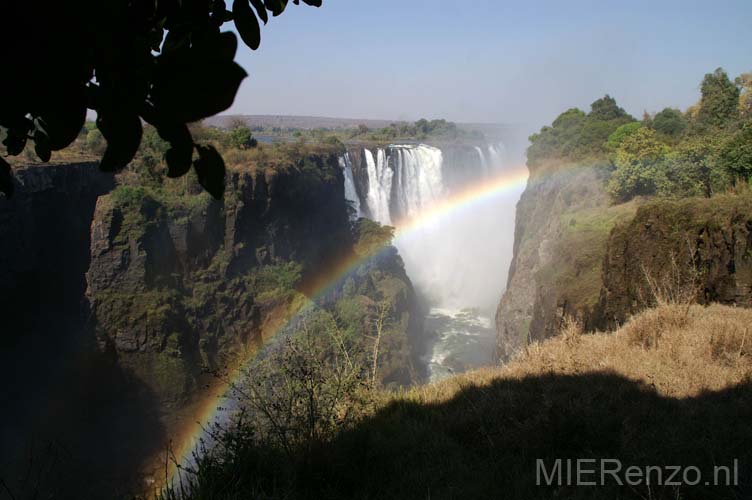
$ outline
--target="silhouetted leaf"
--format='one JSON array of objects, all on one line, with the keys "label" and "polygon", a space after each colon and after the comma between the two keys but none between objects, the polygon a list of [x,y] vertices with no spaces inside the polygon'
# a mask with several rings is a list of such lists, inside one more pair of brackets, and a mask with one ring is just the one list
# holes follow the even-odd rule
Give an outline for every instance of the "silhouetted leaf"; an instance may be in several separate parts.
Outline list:
[{"label": "silhouetted leaf", "polygon": [[10,165],[2,158],[0,158],[0,192],[4,193],[6,197],[11,198],[14,192],[14,187],[12,175],[12,171]]},{"label": "silhouetted leaf", "polygon": [[182,49],[172,57],[160,59],[151,96],[155,107],[165,116],[169,116],[176,121],[185,123],[197,121],[216,114],[231,107],[240,84],[247,74],[236,62],[226,60],[211,52],[206,53],[193,47],[192,49]]},{"label": "silhouetted leaf", "polygon": [[260,41],[260,27],[256,16],[250,6],[248,0],[233,0],[233,12],[235,25],[241,37],[246,45],[253,50],[259,49]]},{"label": "silhouetted leaf", "polygon": [[6,147],[7,155],[15,156],[23,152],[26,145],[28,131],[22,130],[15,128],[11,128],[7,130],[7,135],[3,142]]},{"label": "silhouetted leaf", "polygon": [[135,114],[100,111],[97,121],[97,126],[107,141],[107,147],[100,163],[100,169],[106,172],[112,172],[122,170],[134,157],[140,144],[142,133],[142,126],[140,118]]},{"label": "silhouetted leaf", "polygon": [[56,95],[48,97],[46,106],[37,119],[41,124],[49,139],[50,150],[55,151],[63,149],[72,143],[77,137],[85,123],[87,103],[86,87],[81,85],[62,92],[56,92]]},{"label": "silhouetted leaf", "polygon": [[186,174],[189,170],[191,166],[194,145],[192,137],[188,128],[185,124],[179,124],[166,128],[158,128],[158,132],[162,138],[169,142],[171,147],[165,152],[165,160],[168,166],[167,176],[173,178],[180,177]]},{"label": "silhouetted leaf", "polygon": [[221,199],[223,195],[225,187],[225,165],[221,156],[213,146],[208,146],[196,145],[196,149],[199,155],[198,159],[194,161],[194,168],[197,174],[199,183],[216,199]]},{"label": "silhouetted leaf", "polygon": [[[303,0],[304,3],[310,6],[319,7],[321,7],[322,3],[322,0]],[[297,5],[299,0],[295,0],[295,4]]]},{"label": "silhouetted leaf", "polygon": [[286,8],[287,0],[263,0],[268,10],[272,12],[273,16],[277,16],[281,14]]},{"label": "silhouetted leaf", "polygon": [[264,24],[267,24],[268,20],[268,15],[266,9],[262,0],[251,0],[251,3],[255,9],[259,17],[260,17]]},{"label": "silhouetted leaf", "polygon": [[40,160],[44,162],[48,162],[51,157],[51,151],[49,138],[46,132],[40,128],[37,128],[34,133],[33,137],[35,145],[35,151]]},{"label": "silhouetted leaf", "polygon": [[238,44],[236,35],[231,32],[222,32],[205,36],[199,41],[194,43],[195,49],[205,54],[212,54],[215,58],[231,62],[234,58],[237,50]]}]

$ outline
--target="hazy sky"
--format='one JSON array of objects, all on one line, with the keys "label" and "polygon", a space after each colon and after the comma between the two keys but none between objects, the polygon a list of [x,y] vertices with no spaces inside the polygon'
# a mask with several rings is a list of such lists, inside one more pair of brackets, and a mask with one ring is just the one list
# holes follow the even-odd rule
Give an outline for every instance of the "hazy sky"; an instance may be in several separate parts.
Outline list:
[{"label": "hazy sky", "polygon": [[633,115],[670,106],[685,108],[698,99],[701,76],[721,65],[733,76],[752,68],[752,0],[617,1],[393,0],[325,0],[322,8],[291,5],[282,16],[272,19],[263,30],[260,51],[241,50],[240,63],[250,72],[230,113],[261,114],[287,114],[390,119],[446,118],[454,121],[513,122],[536,128],[550,121],[565,108],[576,106],[587,109],[589,103],[608,92]]}]

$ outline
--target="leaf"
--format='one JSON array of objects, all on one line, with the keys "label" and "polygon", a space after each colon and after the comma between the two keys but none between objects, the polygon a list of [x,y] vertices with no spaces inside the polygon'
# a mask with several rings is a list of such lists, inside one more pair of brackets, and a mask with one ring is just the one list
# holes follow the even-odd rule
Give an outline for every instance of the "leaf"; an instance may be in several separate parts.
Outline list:
[{"label": "leaf", "polygon": [[35,151],[37,155],[42,162],[49,162],[51,157],[51,150],[49,138],[46,132],[42,129],[38,127],[35,131],[33,137],[35,144]]},{"label": "leaf", "polygon": [[167,128],[163,127],[157,129],[160,136],[164,139],[169,142],[171,147],[165,152],[165,160],[168,166],[167,176],[173,178],[180,177],[186,174],[189,170],[191,166],[194,146],[192,137],[188,127],[184,124],[180,124]]},{"label": "leaf", "polygon": [[194,168],[197,174],[199,183],[216,199],[221,199],[224,193],[225,187],[225,165],[221,156],[213,146],[208,146],[196,145],[196,149],[199,155],[198,159],[194,161]]},{"label": "leaf", "polygon": [[7,198],[11,198],[13,195],[15,187],[13,182],[12,171],[10,165],[2,158],[0,158],[0,192],[4,193]]},{"label": "leaf", "polygon": [[86,121],[87,97],[87,87],[83,84],[66,89],[60,89],[52,96],[45,100],[45,106],[39,114],[38,120],[41,124],[49,140],[50,150],[55,151],[63,149],[72,143],[78,136]]},{"label": "leaf", "polygon": [[[323,6],[322,5],[322,0],[303,0],[304,3],[310,6],[319,7]],[[297,0],[296,0],[296,4],[297,4]]]},{"label": "leaf", "polygon": [[134,157],[140,145],[142,134],[142,126],[141,121],[137,114],[133,113],[112,112],[100,111],[96,122],[99,129],[107,141],[107,148],[100,162],[100,171],[111,172],[122,170]]},{"label": "leaf", "polygon": [[197,121],[214,115],[229,108],[232,104],[240,84],[247,74],[238,64],[220,57],[215,51],[208,51],[192,48],[179,51],[170,57],[160,56],[151,94],[152,102],[162,115],[171,117],[175,121],[185,123]]},{"label": "leaf", "polygon": [[15,128],[11,128],[7,130],[7,135],[3,142],[6,147],[7,154],[13,156],[20,154],[25,149],[27,138],[27,131],[22,130]]},{"label": "leaf", "polygon": [[257,19],[247,0],[234,0],[232,10],[233,12],[235,25],[241,37],[246,45],[253,50],[259,49],[260,41],[260,27]]},{"label": "leaf", "polygon": [[286,9],[287,0],[263,0],[268,10],[272,12],[273,16],[278,16]]},{"label": "leaf", "polygon": [[262,0],[251,0],[251,3],[255,9],[258,15],[266,26],[268,22],[268,15],[266,9]]}]

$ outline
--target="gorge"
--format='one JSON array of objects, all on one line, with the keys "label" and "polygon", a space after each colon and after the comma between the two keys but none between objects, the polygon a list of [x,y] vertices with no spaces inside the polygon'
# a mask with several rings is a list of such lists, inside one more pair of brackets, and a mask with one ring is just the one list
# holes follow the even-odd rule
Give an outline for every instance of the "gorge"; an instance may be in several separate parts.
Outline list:
[{"label": "gorge", "polygon": [[[31,456],[46,457],[33,465],[40,470],[58,459],[45,453],[53,442],[75,456],[47,479],[41,490],[76,492],[84,497],[156,484],[162,474],[165,451],[180,456],[191,451],[203,425],[212,420],[228,389],[212,375],[244,363],[296,319],[307,296],[326,311],[362,310],[350,320],[362,330],[383,302],[388,304],[390,332],[381,355],[379,380],[387,387],[410,384],[493,362],[496,339],[489,320],[511,253],[512,205],[524,182],[524,173],[506,163],[500,145],[461,145],[437,147],[418,143],[376,147],[353,145],[340,152],[331,147],[283,148],[285,159],[275,166],[239,166],[229,171],[225,200],[218,202],[180,181],[151,185],[98,172],[96,162],[16,167],[17,197],[0,201],[2,216],[3,302],[13,305],[3,351],[5,379],[24,381],[3,398],[7,408],[2,427],[2,462],[13,470]],[[358,245],[359,216],[396,226],[395,247],[378,248],[349,256]],[[112,450],[113,459],[104,463],[96,459],[99,446]],[[471,209],[466,208],[480,195],[489,199]],[[87,469],[97,482],[78,475]]]},{"label": "gorge", "polygon": [[[438,380],[452,373],[461,372],[469,368],[494,364],[496,357],[496,335],[491,319],[500,294],[499,284],[505,282],[511,251],[514,205],[524,185],[525,175],[520,172],[519,160],[505,153],[504,143],[485,145],[469,145],[439,148],[423,144],[399,144],[377,149],[361,148],[348,151],[341,161],[345,174],[345,193],[354,210],[354,217],[362,216],[398,228],[394,243],[405,262],[406,270],[422,299],[427,312],[426,327],[430,345],[425,356],[431,380]],[[504,188],[482,203],[474,203],[485,187],[500,181],[505,179]],[[409,229],[400,231],[406,225]]]}]

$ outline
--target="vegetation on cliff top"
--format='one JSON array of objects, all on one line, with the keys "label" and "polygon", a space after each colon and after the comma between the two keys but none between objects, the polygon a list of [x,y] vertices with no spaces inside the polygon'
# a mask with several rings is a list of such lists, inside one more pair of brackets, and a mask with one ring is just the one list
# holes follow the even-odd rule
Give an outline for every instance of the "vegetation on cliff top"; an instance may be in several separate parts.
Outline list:
[{"label": "vegetation on cliff top", "polygon": [[614,99],[608,96],[594,102],[588,114],[576,108],[565,111],[553,123],[530,137],[531,145],[528,151],[528,163],[533,169],[545,162],[554,160],[576,163],[600,163],[606,167],[608,192],[615,203],[627,201],[637,196],[657,196],[668,197],[707,196],[724,192],[736,183],[747,183],[752,175],[752,114],[749,103],[752,92],[752,76],[744,73],[733,82],[721,68],[705,76],[701,84],[701,100],[684,112],[669,107],[653,115],[646,113],[642,120],[636,120],[619,108]]}]

